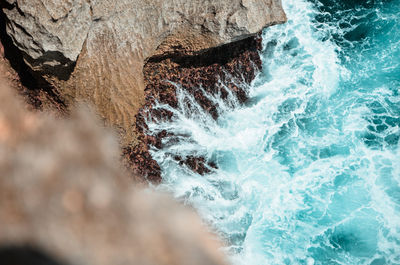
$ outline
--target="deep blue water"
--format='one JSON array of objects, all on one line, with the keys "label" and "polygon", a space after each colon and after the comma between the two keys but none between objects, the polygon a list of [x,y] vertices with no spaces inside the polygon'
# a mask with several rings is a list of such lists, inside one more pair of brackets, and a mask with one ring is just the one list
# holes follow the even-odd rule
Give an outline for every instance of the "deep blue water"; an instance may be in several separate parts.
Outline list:
[{"label": "deep blue water", "polygon": [[[168,190],[195,207],[202,216],[226,242],[226,250],[233,264],[255,265],[270,264],[400,264],[400,71],[400,1],[322,0],[282,0],[289,20],[286,24],[267,28],[263,34],[263,69],[251,86],[247,87],[250,99],[243,107],[232,95],[225,102],[216,96],[207,95],[218,104],[220,117],[216,122],[197,105],[192,97],[183,91],[179,93],[181,106],[173,111],[175,115],[172,122],[149,123],[150,133],[166,130],[182,136],[172,145],[167,145],[161,150],[153,150],[152,154],[162,167],[164,182],[159,188]],[[181,156],[200,155],[217,164],[219,168],[206,176],[200,176],[170,158],[177,154]],[[186,101],[193,101],[192,108],[187,108]]]}]

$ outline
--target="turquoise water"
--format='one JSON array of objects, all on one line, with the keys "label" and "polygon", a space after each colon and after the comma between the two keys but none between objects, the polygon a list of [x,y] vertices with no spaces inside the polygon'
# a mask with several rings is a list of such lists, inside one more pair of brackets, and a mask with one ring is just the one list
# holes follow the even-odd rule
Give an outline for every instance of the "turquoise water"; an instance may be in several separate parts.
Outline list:
[{"label": "turquoise water", "polygon": [[[180,104],[177,109],[169,109],[175,114],[172,122],[161,121],[149,124],[149,134],[166,130],[178,135],[171,139],[165,138],[165,146],[160,150],[153,149],[152,154],[162,168],[164,182],[157,188],[170,191],[178,198],[195,207],[203,218],[226,242],[225,251],[229,254],[232,264],[254,265],[271,264],[400,264],[400,71],[400,0],[384,1],[282,0],[289,20],[286,24],[267,28],[263,34],[263,69],[253,83],[247,89],[250,99],[245,105],[240,105],[232,95],[224,102],[217,96],[208,95],[218,106],[220,117],[216,122],[197,105],[193,98],[184,91],[179,92]],[[219,168],[206,176],[197,175],[171,158],[175,155],[185,156],[192,155],[203,156],[217,164]]]}]

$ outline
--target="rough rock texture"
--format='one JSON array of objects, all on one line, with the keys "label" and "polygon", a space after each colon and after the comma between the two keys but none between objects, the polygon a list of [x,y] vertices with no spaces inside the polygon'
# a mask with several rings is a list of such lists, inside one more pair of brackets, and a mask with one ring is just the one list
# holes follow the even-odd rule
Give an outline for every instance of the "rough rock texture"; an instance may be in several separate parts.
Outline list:
[{"label": "rough rock texture", "polygon": [[66,114],[66,106],[61,98],[55,92],[52,88],[51,85],[42,78],[34,77],[30,71],[29,67],[24,62],[22,56],[21,51],[13,45],[10,37],[6,34],[4,17],[0,16],[0,64],[1,70],[5,77],[9,82],[11,87],[23,96],[31,110],[43,110],[45,109],[50,110],[57,115],[61,115]]},{"label": "rough rock texture", "polygon": [[95,265],[124,264],[159,265],[198,265],[221,265],[225,264],[217,242],[201,224],[199,219],[192,211],[179,205],[166,195],[141,190],[130,183],[118,164],[118,145],[112,133],[99,128],[93,115],[84,109],[74,112],[68,120],[55,119],[47,114],[27,112],[6,85],[7,81],[2,78],[3,69],[0,63],[0,235],[0,263],[5,265],[24,264],[38,265],[43,264]]},{"label": "rough rock texture", "polygon": [[7,0],[8,4],[4,6],[3,10],[7,17],[7,31],[14,43],[23,53],[25,61],[55,87],[57,94],[61,95],[67,105],[76,100],[90,102],[107,122],[120,130],[125,145],[135,143],[135,115],[144,103],[144,84],[143,68],[148,58],[168,56],[180,54],[192,55],[205,50],[248,37],[259,32],[263,27],[284,22],[286,18],[281,6],[280,0],[260,0],[256,1],[242,0],[190,0],[117,0]]},{"label": "rough rock texture", "polygon": [[68,78],[68,72],[72,71],[72,65],[77,59],[81,51],[83,44],[87,37],[92,20],[91,13],[91,7],[87,0],[67,0],[57,1],[47,0],[25,1],[7,0],[11,7],[3,10],[9,20],[7,27],[7,31],[12,38],[16,46],[24,52],[26,62],[33,70],[43,72],[50,73],[58,76],[63,79]]},{"label": "rough rock texture", "polygon": [[[175,83],[194,96],[198,104],[214,118],[218,118],[216,106],[198,89],[202,87],[208,94],[220,94],[223,98],[227,98],[227,88],[237,97],[240,103],[244,103],[247,99],[246,87],[255,77],[261,66],[261,60],[259,54],[261,47],[261,36],[255,36],[233,43],[224,45],[196,55],[188,55],[156,57],[151,58],[145,65],[144,70],[146,81],[146,103],[137,116],[136,126],[139,133],[140,144],[133,148],[125,147],[125,155],[128,159],[130,165],[136,173],[153,182],[161,181],[160,167],[151,157],[149,150],[152,146],[157,149],[162,148],[164,139],[168,137],[168,142],[179,141],[163,130],[157,135],[147,135],[146,130],[147,126],[145,121],[148,116],[159,119],[170,119],[173,113],[152,109],[155,101],[174,107],[178,106]],[[179,162],[186,165],[194,171],[200,174],[210,173],[210,168],[216,167],[212,161],[207,161],[202,157],[172,157]]]}]

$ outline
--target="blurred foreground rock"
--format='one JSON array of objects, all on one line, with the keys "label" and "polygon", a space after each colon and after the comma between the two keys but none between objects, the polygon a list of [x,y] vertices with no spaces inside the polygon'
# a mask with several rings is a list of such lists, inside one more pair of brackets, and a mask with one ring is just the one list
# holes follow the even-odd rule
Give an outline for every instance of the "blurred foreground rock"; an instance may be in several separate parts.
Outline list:
[{"label": "blurred foreground rock", "polygon": [[18,101],[7,85],[7,80],[0,78],[0,256],[2,265],[29,264],[75,264],[112,265],[127,264],[149,265],[208,264],[225,264],[217,241],[202,225],[197,215],[190,210],[179,205],[165,194],[157,194],[150,190],[141,190],[127,178],[118,163],[119,152],[114,134],[99,127],[94,116],[86,108],[81,108],[66,120],[59,120],[47,114],[31,113]]}]

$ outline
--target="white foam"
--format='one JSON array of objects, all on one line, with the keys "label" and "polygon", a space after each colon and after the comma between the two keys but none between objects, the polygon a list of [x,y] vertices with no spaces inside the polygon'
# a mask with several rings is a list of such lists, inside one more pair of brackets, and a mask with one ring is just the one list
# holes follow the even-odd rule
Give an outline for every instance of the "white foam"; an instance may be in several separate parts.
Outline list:
[{"label": "white foam", "polygon": [[[175,113],[172,121],[148,122],[150,135],[165,130],[181,136],[177,142],[160,150],[153,149],[152,154],[163,170],[163,184],[157,188],[170,190],[178,197],[197,208],[204,220],[212,225],[231,244],[228,248],[234,264],[325,264],[316,257],[317,248],[331,256],[337,246],[348,249],[337,250],[335,259],[338,264],[369,264],[376,256],[368,256],[369,251],[384,253],[388,260],[395,260],[396,256],[392,251],[398,247],[400,228],[399,204],[388,191],[388,183],[399,188],[400,176],[400,163],[392,163],[399,160],[400,150],[374,150],[364,145],[362,136],[368,125],[367,116],[374,115],[366,104],[369,99],[358,90],[347,92],[338,87],[341,82],[348,82],[352,78],[348,70],[341,66],[337,55],[340,48],[329,40],[321,41],[321,33],[315,30],[313,18],[316,12],[310,3],[302,0],[287,0],[283,3],[289,19],[287,24],[268,28],[263,35],[265,50],[263,54],[264,69],[248,92],[254,104],[242,107],[231,93],[226,101],[217,96],[202,92],[218,106],[219,118],[217,122],[197,104],[194,98],[178,86],[179,105],[177,109],[159,105]],[[218,161],[220,168],[207,175],[201,176],[173,160],[170,154],[182,156],[195,155]],[[385,105],[390,91],[383,87],[367,96]],[[363,224],[371,231],[357,235],[357,221]],[[387,134],[398,132],[399,128],[393,127]],[[355,242],[346,244],[346,236]],[[399,98],[393,97],[392,102],[398,102]],[[349,93],[339,98],[342,93]],[[389,171],[382,175],[382,170]]]}]

